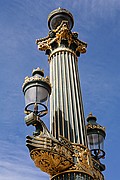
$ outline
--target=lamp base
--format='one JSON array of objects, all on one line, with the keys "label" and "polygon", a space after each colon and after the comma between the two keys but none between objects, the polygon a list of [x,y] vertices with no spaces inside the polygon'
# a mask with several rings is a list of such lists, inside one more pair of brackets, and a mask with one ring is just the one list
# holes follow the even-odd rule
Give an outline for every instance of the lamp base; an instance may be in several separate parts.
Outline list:
[{"label": "lamp base", "polygon": [[51,180],[82,180],[80,179],[85,180],[93,180],[93,178],[87,174],[79,172],[64,172],[64,173],[57,175],[51,178]]}]

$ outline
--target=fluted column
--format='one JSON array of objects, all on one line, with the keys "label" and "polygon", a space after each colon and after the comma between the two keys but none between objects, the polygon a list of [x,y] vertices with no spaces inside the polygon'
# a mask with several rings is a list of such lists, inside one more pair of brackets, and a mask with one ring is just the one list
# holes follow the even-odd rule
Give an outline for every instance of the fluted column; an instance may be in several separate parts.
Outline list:
[{"label": "fluted column", "polygon": [[50,67],[50,81],[52,85],[52,91],[50,99],[50,127],[52,135],[57,139],[62,136],[70,141],[74,143],[78,143],[87,146],[86,133],[85,126],[84,113],[82,99],[80,84],[78,69],[78,57],[81,53],[85,53],[87,45],[83,42],[78,39],[78,33],[72,33],[71,30],[73,26],[74,21],[72,15],[67,11],[63,9],[58,9],[50,13],[48,19],[48,23],[50,30],[49,35],[45,38],[37,40],[39,50],[44,50],[48,54]]},{"label": "fluted column", "polygon": [[[36,148],[31,152],[31,156],[35,163],[37,167],[39,167],[44,171],[51,175],[51,180],[81,180],[79,179],[88,180],[103,180],[104,178],[101,172],[99,161],[93,159],[89,150],[87,147],[87,140],[85,123],[83,106],[78,67],[78,58],[81,54],[86,52],[87,44],[82,41],[78,39],[78,34],[74,32],[71,32],[74,22],[72,14],[64,9],[60,8],[51,12],[48,18],[48,25],[50,30],[47,37],[39,39],[36,42],[40,51],[45,51],[48,56],[48,59],[50,67],[50,81],[51,85],[50,108],[50,133],[46,134],[42,134],[38,137],[34,139]],[[44,147],[45,143],[47,145]]]},{"label": "fluted column", "polygon": [[50,56],[50,81],[52,85],[52,94],[50,98],[50,113],[51,131],[54,137],[58,138],[61,135],[66,138],[70,141],[74,143],[79,143],[85,145],[86,145],[86,134],[85,129],[84,114],[82,100],[80,85],[78,69],[78,60],[76,55],[74,52],[67,48],[62,48],[60,47],[53,51]]}]

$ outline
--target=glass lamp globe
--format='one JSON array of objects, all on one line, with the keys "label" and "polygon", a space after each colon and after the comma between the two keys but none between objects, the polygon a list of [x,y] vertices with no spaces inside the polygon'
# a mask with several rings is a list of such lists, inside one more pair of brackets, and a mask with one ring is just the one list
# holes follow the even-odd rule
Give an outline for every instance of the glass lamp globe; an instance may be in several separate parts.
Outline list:
[{"label": "glass lamp globe", "polygon": [[25,98],[25,113],[28,114],[31,112],[35,112],[41,116],[45,115],[47,112],[47,105],[48,99],[50,95],[51,91],[51,87],[49,82],[49,78],[48,77],[44,78],[44,74],[43,70],[40,70],[40,68],[36,68],[38,69],[33,70],[32,75],[32,77],[26,77],[23,86],[23,91]]},{"label": "glass lamp globe", "polygon": [[97,123],[96,124],[97,119],[96,117],[92,115],[92,114],[91,112],[87,118],[87,121],[88,123],[86,127],[87,127],[87,136],[88,144],[88,148],[91,150],[92,154],[95,158],[96,159],[104,158],[105,154],[104,149],[104,142],[106,134],[105,132],[105,128]]}]

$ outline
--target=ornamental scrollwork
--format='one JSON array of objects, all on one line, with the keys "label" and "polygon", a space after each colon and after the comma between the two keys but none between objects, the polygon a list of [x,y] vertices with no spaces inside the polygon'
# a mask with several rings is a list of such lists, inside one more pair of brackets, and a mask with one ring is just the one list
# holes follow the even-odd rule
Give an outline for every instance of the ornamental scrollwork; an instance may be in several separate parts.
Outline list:
[{"label": "ornamental scrollwork", "polygon": [[80,144],[73,143],[61,136],[57,139],[52,136],[46,126],[42,120],[40,120],[41,125],[43,130],[39,135],[35,136],[27,136],[26,144],[29,149],[31,158],[34,161],[35,165],[43,171],[49,174],[51,177],[65,171],[69,171],[69,172],[73,171],[81,172],[87,174],[92,178],[95,180],[103,180],[103,176],[99,169],[100,165],[98,161],[94,160],[91,155],[91,153],[88,148]]},{"label": "ornamental scrollwork", "polygon": [[86,43],[82,41],[77,38],[78,36],[78,34],[74,32],[71,32],[69,28],[68,23],[67,21],[62,21],[62,23],[58,26],[56,30],[50,31],[47,37],[36,40],[36,44],[38,45],[38,49],[42,51],[46,51],[46,55],[47,54],[49,55],[52,51],[53,50],[58,47],[65,47],[70,49],[75,52],[78,57],[80,54],[81,53],[85,53],[86,51],[87,45]]}]

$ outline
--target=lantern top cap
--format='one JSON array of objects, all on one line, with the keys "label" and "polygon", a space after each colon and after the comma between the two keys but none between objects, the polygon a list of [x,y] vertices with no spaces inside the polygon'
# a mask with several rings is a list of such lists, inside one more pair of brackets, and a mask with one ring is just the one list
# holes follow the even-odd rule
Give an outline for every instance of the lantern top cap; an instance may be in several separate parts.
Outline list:
[{"label": "lantern top cap", "polygon": [[35,69],[34,68],[32,72],[32,76],[33,76],[37,74],[42,75],[40,76],[44,77],[44,70],[39,68],[39,67]]},{"label": "lantern top cap", "polygon": [[97,119],[96,116],[93,116],[92,112],[90,112],[86,120],[87,120],[88,124],[90,121],[94,121],[96,124]]},{"label": "lantern top cap", "polygon": [[100,131],[104,133],[104,137],[105,135],[105,127],[102,126],[96,122],[97,120],[98,119],[94,116],[93,116],[92,112],[90,112],[86,120],[87,120],[88,124],[86,125],[88,132],[90,129],[94,129],[95,131],[95,129]]},{"label": "lantern top cap", "polygon": [[32,73],[32,77],[26,76],[24,82],[22,86],[23,91],[23,93],[28,85],[29,87],[29,85],[37,82],[39,84],[44,84],[48,87],[49,91],[49,94],[51,94],[51,86],[50,81],[48,76],[44,77],[44,70],[39,68],[39,67],[35,69],[33,69]]},{"label": "lantern top cap", "polygon": [[71,30],[74,24],[74,22],[73,15],[67,10],[63,8],[58,7],[60,8],[54,10],[49,14],[48,19],[48,26],[50,30],[54,30],[60,25],[62,21],[68,21],[69,26],[70,30]]}]

